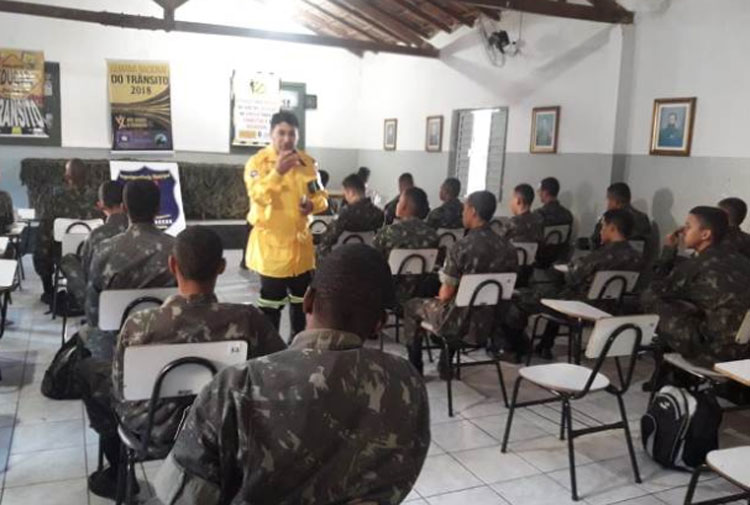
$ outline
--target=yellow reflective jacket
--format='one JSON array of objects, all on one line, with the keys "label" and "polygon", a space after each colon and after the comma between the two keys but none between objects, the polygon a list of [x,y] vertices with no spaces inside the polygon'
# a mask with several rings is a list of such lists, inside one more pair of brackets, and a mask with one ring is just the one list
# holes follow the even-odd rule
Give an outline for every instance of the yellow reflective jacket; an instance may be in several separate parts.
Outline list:
[{"label": "yellow reflective jacket", "polygon": [[302,151],[297,151],[304,164],[295,167],[282,176],[275,169],[278,155],[272,146],[268,146],[250,158],[245,166],[244,178],[250,201],[248,221],[253,227],[246,253],[246,261],[249,268],[265,276],[277,278],[293,277],[315,269],[315,257],[312,236],[308,228],[308,218],[300,213],[299,206],[305,195],[313,203],[313,213],[324,212],[327,207],[327,194],[318,183],[317,164],[314,159]]}]

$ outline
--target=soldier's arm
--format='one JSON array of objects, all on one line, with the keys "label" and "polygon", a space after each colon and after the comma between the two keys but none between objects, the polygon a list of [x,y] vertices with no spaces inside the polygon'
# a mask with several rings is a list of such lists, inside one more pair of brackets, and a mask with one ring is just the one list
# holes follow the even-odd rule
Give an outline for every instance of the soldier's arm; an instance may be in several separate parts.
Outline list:
[{"label": "soldier's arm", "polygon": [[[378,231],[373,241],[373,247],[376,249],[385,257],[388,250],[388,238],[387,240],[388,226]],[[388,260],[387,256],[385,259]]]},{"label": "soldier's arm", "polygon": [[317,163],[315,163],[315,169],[316,179],[309,184],[308,185],[308,196],[313,205],[312,214],[319,214],[325,212],[328,208],[328,192],[319,185],[318,182],[319,178],[317,172]]},{"label": "soldier's arm", "polygon": [[251,315],[251,326],[255,331],[257,343],[257,348],[252,352],[252,357],[257,357],[275,353],[287,349],[286,345],[276,329],[269,321],[267,317],[259,310],[254,307],[250,307]]},{"label": "soldier's arm", "polygon": [[269,205],[271,202],[272,194],[281,192],[282,186],[283,176],[279,174],[277,170],[273,169],[264,174],[256,161],[255,156],[248,161],[245,170],[244,178],[249,197],[252,203],[260,205]]},{"label": "soldier's arm", "polygon": [[438,297],[442,302],[448,302],[456,296],[463,270],[461,265],[460,250],[460,243],[457,242],[452,245],[448,251],[443,269],[440,271],[439,275],[441,286]]},{"label": "soldier's arm", "polygon": [[346,207],[342,212],[338,219],[336,219],[329,223],[327,230],[321,235],[318,251],[319,255],[324,256],[330,252],[344,230],[348,217],[347,209],[350,207]]}]

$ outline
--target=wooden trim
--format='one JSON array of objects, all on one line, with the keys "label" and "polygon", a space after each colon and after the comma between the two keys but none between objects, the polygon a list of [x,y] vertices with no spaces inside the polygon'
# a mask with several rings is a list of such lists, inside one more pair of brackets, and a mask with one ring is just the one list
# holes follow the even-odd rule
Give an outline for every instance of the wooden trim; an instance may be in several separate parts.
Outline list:
[{"label": "wooden trim", "polygon": [[310,1],[311,0],[301,0],[301,2],[322,15],[333,20],[337,23],[342,25],[356,32],[370,40],[377,42],[386,42],[374,36],[352,23],[334,14],[320,5]]},{"label": "wooden trim", "polygon": [[183,21],[175,21],[171,27],[164,19],[152,17],[105,12],[101,12],[8,0],[0,0],[0,12],[4,12],[27,15],[92,23],[125,28],[156,30],[168,30],[181,32],[274,40],[295,43],[336,47],[357,51],[383,52],[437,58],[440,52],[432,46],[413,47],[379,43],[364,40],[269,31],[242,27]]},{"label": "wooden trim", "polygon": [[[536,154],[556,154],[558,149],[559,130],[561,107],[559,106],[548,106],[544,107],[537,107],[532,109],[532,116],[530,140],[530,152]],[[555,120],[553,146],[551,148],[545,147],[539,148],[541,147],[536,146],[536,121],[538,113],[543,113],[545,112],[555,112]]]},{"label": "wooden trim", "polygon": [[346,0],[346,3],[358,10],[373,22],[385,27],[389,30],[399,35],[399,37],[406,40],[411,44],[419,46],[426,44],[423,38],[425,35],[416,31],[388,13],[381,10],[365,0]]},{"label": "wooden trim", "polygon": [[[443,143],[444,121],[444,116],[440,115],[436,116],[428,116],[426,119],[425,144],[425,152],[441,152]],[[437,148],[431,148],[429,142],[429,125],[431,120],[439,120],[440,127],[439,130],[439,144]]]},{"label": "wooden trim", "polygon": [[[383,140],[383,146],[385,151],[394,151],[397,149],[398,129],[398,119],[394,118],[384,119]],[[392,122],[395,125],[394,130],[394,134],[393,145],[389,146],[386,142],[387,137],[386,136],[386,131],[387,125]]]},{"label": "wooden trim", "polygon": [[464,16],[451,7],[442,4],[435,0],[425,0],[425,2],[440,12],[447,17],[449,17],[456,22],[464,25],[470,28],[472,28],[474,24],[472,20]]},{"label": "wooden trim", "polygon": [[325,0],[330,4],[363,23],[368,27],[397,41],[399,41],[407,45],[413,44],[410,40],[396,32],[374,21],[363,14],[363,13],[347,4],[344,0]]},{"label": "wooden trim", "polygon": [[[697,106],[697,97],[686,97],[684,98],[654,99],[652,115],[652,122],[649,154],[653,155],[668,156],[677,156],[686,157],[691,155],[695,117]],[[690,116],[689,123],[685,129],[684,134],[688,135],[686,145],[684,149],[675,150],[671,149],[661,149],[657,147],[658,124],[657,126],[658,113],[660,106],[670,104],[687,104]]]},{"label": "wooden trim", "polygon": [[457,3],[470,6],[499,9],[506,9],[551,16],[584,20],[617,24],[632,24],[634,16],[632,12],[625,9],[615,12],[602,9],[594,6],[547,0],[452,0]]},{"label": "wooden trim", "polygon": [[433,28],[444,31],[449,33],[452,32],[452,28],[440,20],[406,0],[390,0],[395,4],[403,8],[411,13],[415,16],[431,25]]}]

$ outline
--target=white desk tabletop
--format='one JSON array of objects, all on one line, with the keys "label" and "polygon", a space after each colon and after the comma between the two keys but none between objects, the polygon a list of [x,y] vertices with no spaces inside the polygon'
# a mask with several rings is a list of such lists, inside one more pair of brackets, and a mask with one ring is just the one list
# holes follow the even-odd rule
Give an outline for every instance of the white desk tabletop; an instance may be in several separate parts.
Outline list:
[{"label": "white desk tabletop", "polygon": [[553,266],[553,268],[557,271],[563,273],[567,273],[569,270],[569,266],[566,264],[558,264]]},{"label": "white desk tabletop", "polygon": [[542,299],[541,304],[563,314],[573,317],[589,321],[593,321],[612,316],[610,314],[583,302],[566,300]]},{"label": "white desk tabletop", "polygon": [[717,363],[713,366],[715,370],[725,376],[746,386],[750,386],[750,359],[744,359],[746,360],[741,360]]}]

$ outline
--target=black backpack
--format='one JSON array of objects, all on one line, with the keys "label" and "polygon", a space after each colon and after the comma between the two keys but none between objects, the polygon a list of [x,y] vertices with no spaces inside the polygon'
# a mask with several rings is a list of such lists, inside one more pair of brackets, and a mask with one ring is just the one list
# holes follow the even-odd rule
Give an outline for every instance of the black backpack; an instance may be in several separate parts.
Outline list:
[{"label": "black backpack", "polygon": [[705,463],[706,456],[709,452],[718,448],[718,433],[723,413],[713,393],[706,391],[693,394],[684,389],[666,385],[655,396],[645,415],[641,419],[641,432],[644,449],[653,459],[664,467],[683,470],[697,467]]},{"label": "black backpack", "polygon": [[75,334],[59,349],[44,375],[41,387],[42,394],[51,399],[61,400],[70,399],[81,399],[81,389],[76,377],[76,371],[78,363],[91,355],[80,340],[79,334]]}]

